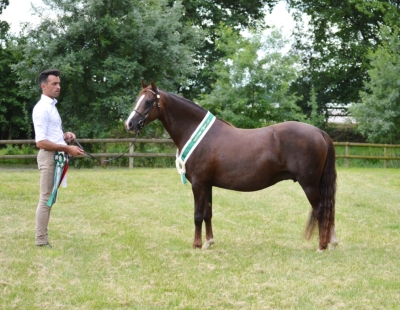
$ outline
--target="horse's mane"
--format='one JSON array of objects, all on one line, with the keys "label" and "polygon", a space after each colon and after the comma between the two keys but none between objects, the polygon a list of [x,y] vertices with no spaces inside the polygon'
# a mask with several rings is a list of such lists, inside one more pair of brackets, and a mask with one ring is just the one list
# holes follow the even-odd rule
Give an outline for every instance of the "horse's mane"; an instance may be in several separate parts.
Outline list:
[{"label": "horse's mane", "polygon": [[197,108],[201,109],[205,111],[208,111],[196,103],[193,102],[183,97],[169,92],[163,91],[165,93],[177,100],[184,101],[184,102],[192,105],[196,107]]},{"label": "horse's mane", "polygon": [[[184,102],[192,105],[204,111],[208,111],[196,103],[189,100],[183,97],[166,91],[162,90],[164,93],[168,94],[168,96],[172,97],[177,100],[180,100]],[[218,118],[220,120],[230,126],[235,127],[232,124],[222,119]]]},{"label": "horse's mane", "polygon": [[230,123],[229,122],[219,118],[218,119],[223,122],[232,127],[236,127]]}]

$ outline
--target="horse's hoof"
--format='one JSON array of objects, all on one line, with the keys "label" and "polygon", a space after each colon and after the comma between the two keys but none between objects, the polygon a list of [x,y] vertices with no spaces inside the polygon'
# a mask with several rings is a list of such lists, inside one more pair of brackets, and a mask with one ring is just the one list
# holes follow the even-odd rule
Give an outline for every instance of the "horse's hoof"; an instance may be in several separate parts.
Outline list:
[{"label": "horse's hoof", "polygon": [[318,253],[322,253],[325,251],[322,249],[318,248],[316,252]]},{"label": "horse's hoof", "polygon": [[209,240],[205,242],[205,243],[202,248],[204,251],[204,249],[208,249],[210,246],[214,244],[214,240],[213,238]]},{"label": "horse's hoof", "polygon": [[331,243],[329,247],[329,250],[335,250],[335,249],[338,244],[338,242],[333,242],[335,243]]}]

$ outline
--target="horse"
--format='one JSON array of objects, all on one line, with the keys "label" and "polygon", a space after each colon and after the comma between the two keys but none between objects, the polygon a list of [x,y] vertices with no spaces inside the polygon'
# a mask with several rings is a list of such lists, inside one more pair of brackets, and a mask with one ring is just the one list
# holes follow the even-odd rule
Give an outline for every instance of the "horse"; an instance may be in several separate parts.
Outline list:
[{"label": "horse", "polygon": [[[134,108],[124,124],[126,130],[138,134],[144,126],[157,119],[161,122],[173,141],[177,148],[177,166],[185,182],[186,178],[191,184],[194,201],[194,220],[195,230],[193,248],[201,248],[205,249],[214,244],[212,224],[212,190],[213,186],[225,189],[246,192],[261,190],[284,180],[292,180],[300,184],[312,208],[303,236],[310,240],[318,223],[319,245],[317,251],[322,252],[329,246],[333,250],[338,243],[335,230],[335,203],[336,183],[335,152],[333,142],[326,132],[309,124],[293,121],[288,121],[254,129],[241,129],[215,117],[208,121],[208,128],[200,127],[209,118],[210,112],[190,100],[157,88],[153,80],[149,86],[142,80],[142,88],[137,97]],[[194,133],[199,136],[199,132],[203,135],[191,151],[190,155],[185,162],[179,156],[193,138]],[[204,221],[206,232],[204,246],[202,242],[202,227]]]}]

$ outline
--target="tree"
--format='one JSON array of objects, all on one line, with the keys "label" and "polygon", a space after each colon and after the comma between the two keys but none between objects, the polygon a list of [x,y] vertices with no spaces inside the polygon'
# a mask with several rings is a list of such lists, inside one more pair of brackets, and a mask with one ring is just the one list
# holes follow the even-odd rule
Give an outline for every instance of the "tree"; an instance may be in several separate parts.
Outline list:
[{"label": "tree", "polygon": [[319,128],[323,128],[327,126],[326,125],[327,120],[324,114],[319,111],[316,93],[314,87],[312,87],[311,90],[310,96],[310,100],[308,103],[308,107],[310,108],[310,112],[307,116],[304,122],[311,124]]},{"label": "tree", "polygon": [[[183,23],[190,23],[201,29],[206,33],[203,44],[196,52],[194,56],[198,69],[190,77],[190,83],[179,87],[178,91],[182,93],[186,98],[192,99],[196,98],[200,94],[207,93],[211,90],[211,86],[216,80],[216,73],[213,69],[216,62],[227,55],[224,52],[216,47],[216,43],[220,38],[219,26],[221,23],[232,28],[232,31],[238,33],[242,30],[252,28],[262,29],[260,22],[265,16],[266,9],[272,9],[280,0],[248,0],[244,1],[230,0],[183,0],[182,3],[185,9],[185,13],[181,17]],[[176,1],[170,1],[171,5]]]},{"label": "tree", "polygon": [[[18,85],[16,84],[17,76],[11,69],[11,65],[17,63],[17,56],[12,52],[11,45],[12,39],[9,34],[9,24],[4,21],[0,21],[0,139],[31,138],[31,121],[26,100],[18,95]],[[0,15],[9,3],[9,0],[0,0]]]},{"label": "tree", "polygon": [[18,86],[16,83],[17,75],[11,71],[10,65],[17,63],[17,60],[7,45],[0,45],[0,139],[31,138],[31,134],[32,130],[31,125],[32,124],[29,113],[26,100],[18,95]]},{"label": "tree", "polygon": [[109,136],[110,131],[117,126],[123,130],[121,122],[128,114],[133,105],[140,88],[140,81],[142,77],[148,80],[152,78],[165,89],[175,89],[177,84],[185,84],[188,75],[193,73],[196,69],[193,59],[194,50],[200,45],[201,31],[190,24],[181,24],[179,21],[184,9],[179,1],[169,7],[166,0],[109,0],[105,1],[87,0],[73,1],[43,0],[53,13],[53,17],[48,17],[45,11],[39,11],[41,22],[36,28],[26,30],[25,36],[21,38],[14,49],[24,58],[13,66],[13,70],[18,74],[21,92],[26,98],[38,97],[39,92],[36,81],[37,74],[45,68],[58,68],[62,73],[61,79],[62,89],[59,109],[63,116],[64,128],[72,130],[80,136],[89,137]]},{"label": "tree", "polygon": [[398,28],[393,33],[389,27],[383,27],[381,32],[382,38],[382,42],[377,49],[369,54],[369,58],[371,61],[371,68],[368,70],[369,80],[364,83],[364,90],[360,92],[361,102],[355,104],[350,108],[352,113],[358,124],[358,130],[372,142],[377,143],[400,143],[400,91],[399,87],[400,83],[400,41]]},{"label": "tree", "polygon": [[296,78],[297,72],[296,65],[297,59],[293,54],[282,55],[281,49],[286,42],[278,31],[272,31],[265,41],[261,41],[261,36],[253,33],[251,37],[246,39],[235,33],[231,27],[221,27],[219,35],[220,40],[217,44],[217,48],[223,51],[227,56],[219,61],[215,66],[214,70],[217,76],[217,81],[213,86],[212,92],[201,97],[199,102],[217,116],[232,123],[237,127],[246,128],[257,128],[271,123],[289,120],[303,120],[304,118],[295,103],[297,97],[288,93],[290,83]]},{"label": "tree", "polygon": [[[288,0],[289,5],[295,10],[295,18],[300,22],[297,30],[295,47],[302,57],[303,61],[302,74],[292,86],[292,91],[302,95],[303,100],[298,103],[309,113],[308,101],[311,87],[315,88],[320,111],[327,110],[327,105],[333,105],[339,108],[344,108],[347,104],[360,101],[359,92],[363,86],[363,81],[368,79],[367,71],[369,67],[368,51],[375,48],[380,41],[379,25],[386,25],[392,28],[400,25],[400,5],[399,1],[385,0],[375,1],[353,0],[338,1],[334,0]],[[308,27],[301,27],[301,21],[305,13],[310,19]]]}]

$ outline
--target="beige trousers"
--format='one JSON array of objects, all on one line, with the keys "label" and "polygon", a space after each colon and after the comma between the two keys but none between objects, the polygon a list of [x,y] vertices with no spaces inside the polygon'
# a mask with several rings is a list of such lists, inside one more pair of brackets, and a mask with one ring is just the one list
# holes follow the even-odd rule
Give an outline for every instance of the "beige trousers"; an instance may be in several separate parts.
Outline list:
[{"label": "beige trousers", "polygon": [[38,167],[40,170],[40,195],[39,202],[37,206],[36,215],[36,234],[35,243],[36,245],[47,244],[48,240],[48,236],[47,231],[50,215],[51,208],[47,207],[46,203],[51,195],[53,187],[54,181],[54,156],[55,152],[47,151],[41,149],[37,157]]}]

